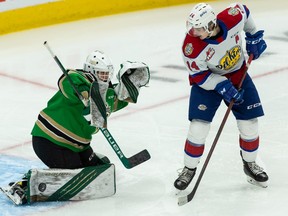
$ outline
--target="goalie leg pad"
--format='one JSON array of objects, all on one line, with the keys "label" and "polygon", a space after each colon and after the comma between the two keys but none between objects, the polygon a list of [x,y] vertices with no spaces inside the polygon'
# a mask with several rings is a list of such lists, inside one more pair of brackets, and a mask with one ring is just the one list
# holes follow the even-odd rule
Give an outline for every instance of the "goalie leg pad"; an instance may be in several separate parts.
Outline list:
[{"label": "goalie leg pad", "polygon": [[28,184],[27,199],[28,203],[43,201],[56,201],[79,200],[85,200],[106,197],[114,195],[116,191],[115,176],[115,168],[114,164],[103,164],[105,165],[87,167],[80,169],[33,169],[29,170],[28,175]]}]

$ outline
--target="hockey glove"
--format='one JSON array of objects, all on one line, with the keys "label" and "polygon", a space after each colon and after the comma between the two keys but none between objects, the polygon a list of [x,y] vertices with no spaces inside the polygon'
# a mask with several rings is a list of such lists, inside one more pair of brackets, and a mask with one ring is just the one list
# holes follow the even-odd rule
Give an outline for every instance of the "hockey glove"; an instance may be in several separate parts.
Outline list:
[{"label": "hockey glove", "polygon": [[238,91],[232,84],[229,80],[225,80],[225,81],[218,83],[216,87],[215,88],[216,91],[222,96],[224,100],[230,103],[233,98],[234,100],[234,104],[237,105],[238,105],[244,102],[243,98],[244,90],[242,90]]},{"label": "hockey glove", "polygon": [[139,62],[134,62],[126,61],[121,64],[121,68],[116,76],[119,82],[114,89],[118,99],[122,101],[124,100],[125,101],[129,102],[136,103],[139,93],[141,87],[145,86],[149,83],[150,77],[150,73],[149,68],[145,63]]},{"label": "hockey glove", "polygon": [[246,48],[248,55],[253,54],[253,60],[257,59],[264,51],[267,47],[266,43],[263,39],[263,35],[264,31],[262,30],[261,30],[252,35],[248,32],[246,32],[246,38],[245,36],[246,44]]}]

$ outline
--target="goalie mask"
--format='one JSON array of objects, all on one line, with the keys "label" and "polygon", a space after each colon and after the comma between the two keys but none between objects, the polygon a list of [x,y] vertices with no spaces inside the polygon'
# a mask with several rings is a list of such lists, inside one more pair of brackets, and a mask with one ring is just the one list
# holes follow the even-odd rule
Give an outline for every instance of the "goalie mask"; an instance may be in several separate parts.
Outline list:
[{"label": "goalie mask", "polygon": [[85,63],[84,64],[84,71],[86,71],[92,73],[96,78],[98,82],[99,83],[103,82],[106,83],[110,82],[111,79],[113,75],[114,69],[110,58],[104,53],[101,51],[97,50],[88,55],[88,56]]},{"label": "goalie mask", "polygon": [[203,31],[208,33],[210,37],[214,30],[216,26],[216,19],[217,21],[216,15],[213,9],[209,4],[203,3],[198,3],[192,10],[189,15],[186,23],[187,33],[192,36],[195,37],[199,37]]}]

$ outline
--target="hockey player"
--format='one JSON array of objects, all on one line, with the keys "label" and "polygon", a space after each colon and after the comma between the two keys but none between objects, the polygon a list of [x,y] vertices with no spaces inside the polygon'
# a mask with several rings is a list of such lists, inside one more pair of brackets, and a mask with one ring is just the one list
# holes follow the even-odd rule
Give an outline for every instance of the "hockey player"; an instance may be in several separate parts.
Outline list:
[{"label": "hockey player", "polygon": [[[97,115],[97,107],[91,98],[90,91],[93,82],[97,82],[102,89],[102,94],[97,100],[102,100],[106,106],[107,116],[127,106],[129,102],[136,103],[140,88],[148,83],[150,78],[149,69],[147,65],[141,62],[123,62],[117,76],[119,83],[115,84],[110,83],[113,75],[114,67],[109,57],[104,53],[98,50],[93,52],[88,56],[84,65],[83,70],[69,70],[68,75],[77,89],[82,95],[87,103],[86,107],[78,97],[67,77],[63,74],[58,81],[58,85],[59,89],[53,97],[48,101],[47,106],[40,113],[31,133],[33,148],[36,154],[45,165],[51,169],[45,170],[30,170],[27,175],[29,178],[9,185],[4,192],[15,204],[23,204],[38,201],[70,200],[79,200],[112,195],[115,193],[115,186],[114,165],[110,163],[108,158],[99,154],[95,153],[90,145],[93,134],[97,133],[100,127],[107,127],[101,119],[101,115]],[[129,88],[123,82],[124,77],[130,81],[130,87],[134,85],[134,90],[137,94],[129,95]],[[104,174],[99,179],[100,172]],[[72,194],[68,189],[66,188],[71,188]],[[90,121],[89,116],[94,120]]]},{"label": "hockey player", "polygon": [[211,6],[205,3],[199,3],[192,10],[187,20],[187,32],[182,47],[183,59],[189,73],[189,79],[191,87],[189,109],[189,117],[190,125],[184,149],[184,167],[178,178],[175,180],[174,185],[178,190],[185,190],[195,175],[197,166],[204,151],[205,141],[209,131],[211,122],[222,100],[222,98],[227,106],[233,99],[235,103],[232,108],[233,115],[235,116],[240,135],[239,137],[240,153],[243,163],[243,168],[249,182],[263,187],[267,187],[268,176],[260,166],[255,162],[259,145],[258,123],[257,118],[264,115],[261,103],[255,86],[248,73],[240,89],[238,87],[246,66],[241,34],[244,30],[246,34],[246,50],[248,55],[253,54],[255,61],[263,53],[266,48],[266,44],[263,38],[263,30],[257,30],[249,10],[245,5],[235,3],[216,15]]}]

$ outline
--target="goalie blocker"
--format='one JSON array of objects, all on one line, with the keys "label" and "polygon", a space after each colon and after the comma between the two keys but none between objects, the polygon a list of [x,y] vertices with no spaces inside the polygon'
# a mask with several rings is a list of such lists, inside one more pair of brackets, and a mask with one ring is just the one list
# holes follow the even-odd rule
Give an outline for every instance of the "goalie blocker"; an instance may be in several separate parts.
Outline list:
[{"label": "goalie blocker", "polygon": [[133,62],[127,61],[121,64],[121,68],[116,76],[119,82],[115,88],[115,91],[119,100],[124,100],[129,102],[136,103],[138,98],[139,92],[141,87],[145,86],[149,83],[150,77],[150,73],[149,68],[145,63],[139,62]]},{"label": "goalie blocker", "polygon": [[[18,182],[7,188],[0,188],[14,204],[19,205],[27,203],[30,204],[34,202],[53,201],[83,200],[107,197],[114,195],[116,191],[115,176],[115,168],[114,164],[103,164],[105,165],[87,167],[79,169],[31,169],[27,174],[27,183],[25,184]],[[19,189],[19,185],[27,185],[21,189],[24,194],[19,193],[16,189]]]}]

